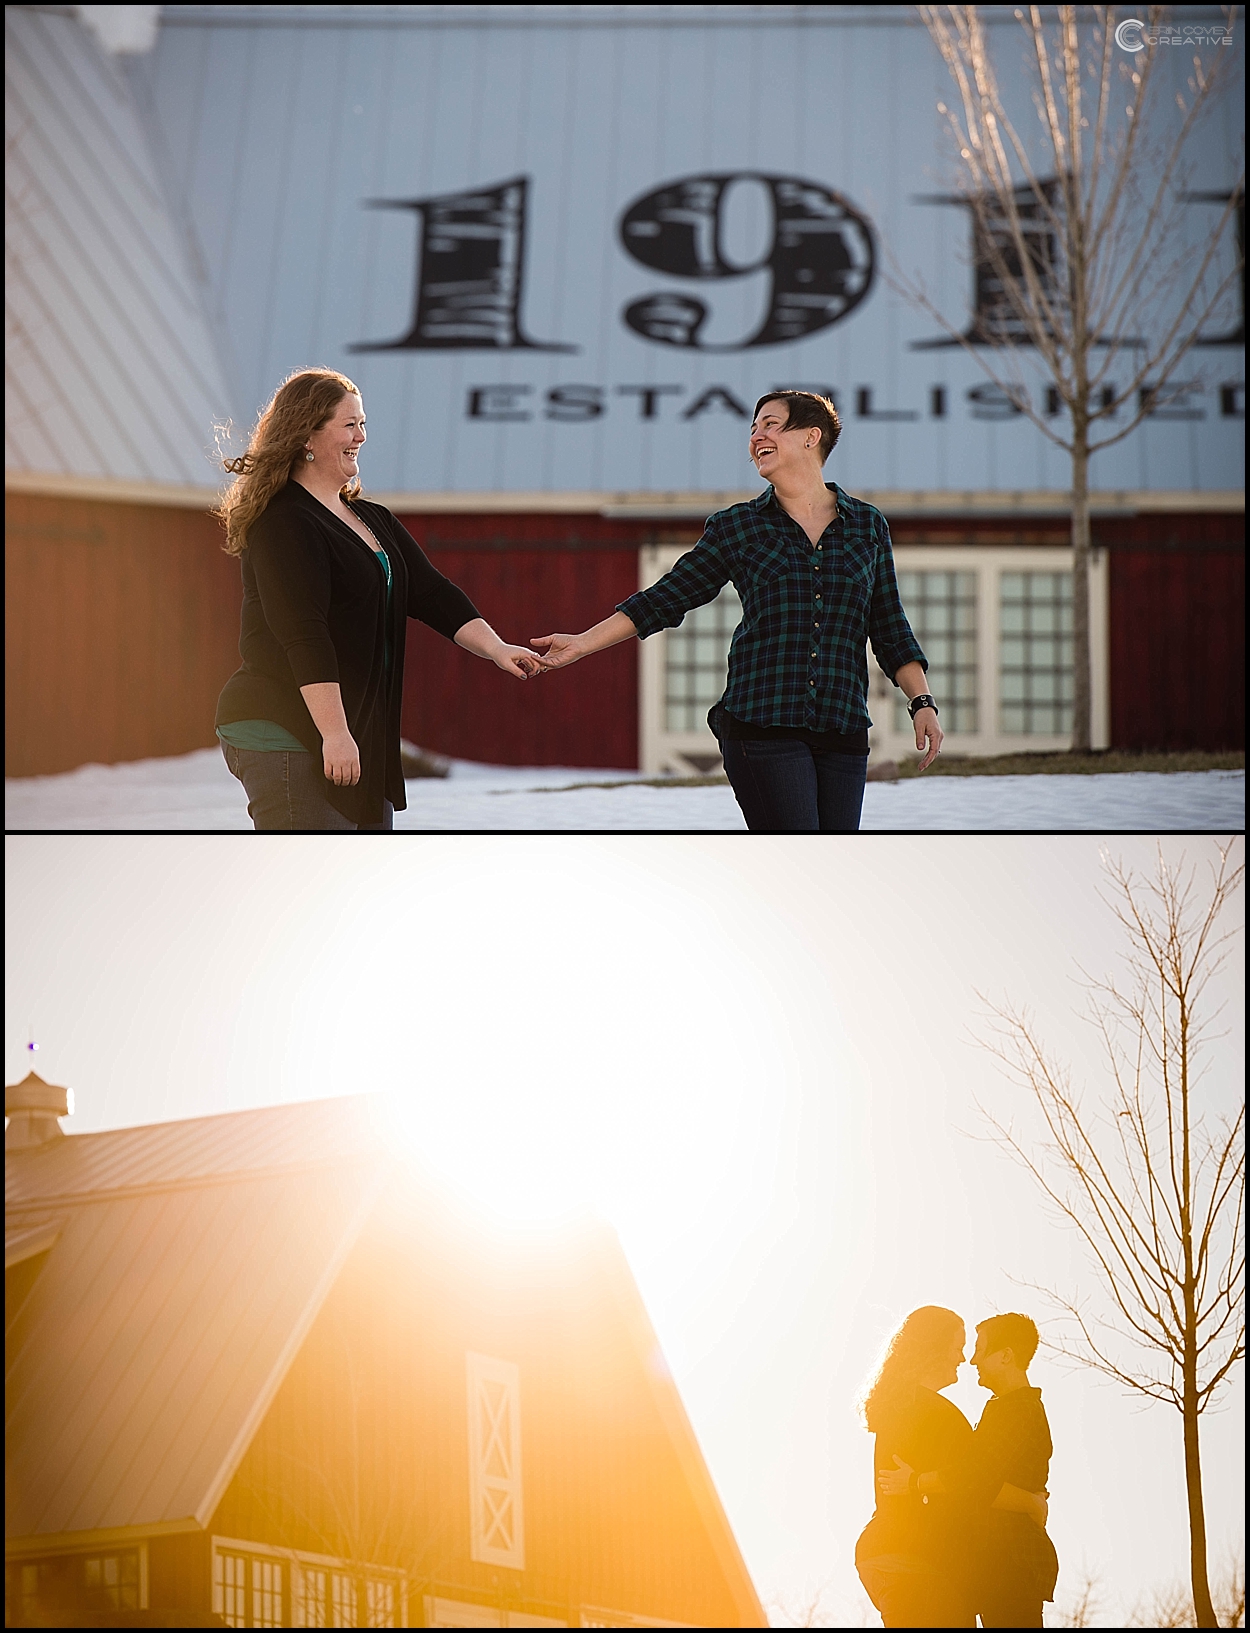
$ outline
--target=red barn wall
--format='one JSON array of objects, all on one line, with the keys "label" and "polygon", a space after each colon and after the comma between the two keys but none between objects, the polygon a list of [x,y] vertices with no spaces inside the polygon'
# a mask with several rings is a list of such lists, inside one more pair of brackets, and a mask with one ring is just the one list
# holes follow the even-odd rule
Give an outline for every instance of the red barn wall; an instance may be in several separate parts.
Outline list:
[{"label": "red barn wall", "polygon": [[1110,700],[1111,745],[1126,750],[1232,750],[1244,748],[1244,515],[1145,515],[1097,520],[1094,541],[1109,548]]},{"label": "red barn wall", "polygon": [[[239,569],[220,549],[220,530],[209,515],[188,509],[14,493],[6,495],[6,776],[29,776],[211,747],[217,694],[238,661]],[[1096,518],[1094,542],[1110,549],[1111,743],[1120,748],[1226,749],[1244,747],[1244,517],[1239,513]],[[418,624],[411,625],[402,728],[411,740],[452,756],[495,763],[634,768],[638,763],[638,645],[629,641],[567,671],[522,685]],[[598,621],[637,588],[638,549],[654,537],[654,524],[588,515],[411,515],[402,518],[442,571],[463,587],[502,636],[518,642],[555,630],[580,630]],[[997,534],[1050,540],[1058,524],[899,519],[897,542],[1009,542]]]},{"label": "red barn wall", "polygon": [[222,553],[220,526],[207,514],[186,509],[12,493],[6,496],[6,776],[62,772],[89,762],[109,763],[182,753],[214,744],[216,695],[237,664],[241,587],[238,563]]},{"label": "red barn wall", "polygon": [[[567,671],[520,684],[418,623],[410,624],[403,711],[403,734],[420,745],[456,757],[491,763],[632,769],[638,766],[638,643],[623,643]],[[590,516],[514,515],[499,516],[407,515],[401,518],[439,569],[467,592],[486,620],[507,640],[526,645],[531,637],[557,632],[577,632],[599,621],[638,588],[638,551],[650,531],[637,524]]]}]

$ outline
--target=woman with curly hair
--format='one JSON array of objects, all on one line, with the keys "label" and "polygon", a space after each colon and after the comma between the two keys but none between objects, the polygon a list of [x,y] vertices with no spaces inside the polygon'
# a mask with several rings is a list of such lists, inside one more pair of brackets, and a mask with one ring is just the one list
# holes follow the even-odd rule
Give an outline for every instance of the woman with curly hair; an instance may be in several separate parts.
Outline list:
[{"label": "woman with curly hair", "polygon": [[[874,1436],[875,1512],[856,1544],[855,1562],[862,1583],[887,1628],[975,1627],[978,1592],[983,1600],[986,1509],[1027,1516],[1044,1528],[1047,1496],[1007,1483],[971,1494],[969,1482],[957,1477],[975,1464],[974,1430],[962,1412],[938,1393],[957,1382],[959,1366],[964,1363],[965,1322],[950,1309],[929,1305],[911,1313],[891,1337],[860,1403],[864,1424]],[[916,1471],[944,1470],[953,1476],[949,1484],[930,1473],[922,1485]]]},{"label": "woman with curly hair", "polygon": [[[876,1510],[856,1544],[855,1563],[862,1582],[886,1627],[975,1627],[966,1516],[956,1499],[936,1496],[925,1498],[911,1488],[899,1496],[876,1496]],[[967,1339],[963,1320],[952,1310],[929,1305],[912,1312],[889,1339],[879,1365],[861,1400],[862,1421],[875,1438],[874,1469],[895,1469],[897,1460],[916,1468],[928,1469],[959,1463],[971,1453],[973,1429],[962,1412],[938,1392],[956,1383]]]},{"label": "woman with curly hair", "polygon": [[261,414],[245,455],[223,463],[236,476],[217,513],[226,528],[225,550],[241,559],[244,592],[240,644],[242,663],[221,693],[215,722],[227,764],[246,790],[256,830],[388,830],[405,801],[400,755],[400,720],[406,620],[414,617],[520,680],[541,672],[532,650],[506,644],[481,617],[466,594],[437,571],[391,511],[360,496],[359,455],[367,436],[360,392],[348,378],[332,370],[310,369],[289,376]]}]

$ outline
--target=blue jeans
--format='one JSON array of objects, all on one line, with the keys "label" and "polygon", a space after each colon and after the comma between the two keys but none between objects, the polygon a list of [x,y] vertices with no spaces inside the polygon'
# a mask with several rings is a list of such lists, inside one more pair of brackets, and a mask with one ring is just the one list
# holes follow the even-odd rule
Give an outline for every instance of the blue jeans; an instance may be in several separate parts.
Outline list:
[{"label": "blue jeans", "polygon": [[800,740],[725,740],[721,744],[726,771],[750,832],[858,832],[867,770],[867,756],[813,750]]},{"label": "blue jeans", "polygon": [[241,749],[223,741],[222,748],[228,769],[243,785],[248,796],[248,811],[256,831],[392,831],[394,810],[391,802],[384,802],[384,821],[376,827],[354,824],[331,804],[319,756],[308,752],[260,751]]}]

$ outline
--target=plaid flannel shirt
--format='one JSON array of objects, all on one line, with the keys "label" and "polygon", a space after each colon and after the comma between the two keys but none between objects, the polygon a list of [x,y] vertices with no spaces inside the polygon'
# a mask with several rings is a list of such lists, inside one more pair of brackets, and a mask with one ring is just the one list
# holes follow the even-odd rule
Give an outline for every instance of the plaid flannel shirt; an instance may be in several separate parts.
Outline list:
[{"label": "plaid flannel shirt", "polygon": [[900,604],[887,521],[874,507],[828,484],[837,501],[837,515],[815,546],[777,501],[771,485],[757,498],[711,515],[701,539],[654,585],[617,604],[644,637],[680,624],[688,611],[713,600],[727,582],[732,582],[743,604],[743,619],[732,636],[723,704],[728,713],[749,724],[847,733],[868,727],[866,642],[892,683],[899,668],[913,660],[928,665]]}]

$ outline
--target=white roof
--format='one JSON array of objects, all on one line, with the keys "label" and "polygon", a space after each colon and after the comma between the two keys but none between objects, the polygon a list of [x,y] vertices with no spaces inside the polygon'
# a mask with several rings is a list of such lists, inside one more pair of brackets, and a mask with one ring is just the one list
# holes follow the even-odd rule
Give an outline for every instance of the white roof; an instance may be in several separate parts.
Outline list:
[{"label": "white roof", "polygon": [[369,1100],[357,1097],[56,1140],[6,1159],[6,1262],[53,1247],[6,1344],[7,1537],[24,1538],[148,1526],[206,1524],[371,1208],[389,1164],[371,1132]]},{"label": "white roof", "polygon": [[5,7],[6,78],[6,471],[210,487],[220,474],[212,466],[212,425],[228,417],[230,399],[181,233],[171,217],[126,77],[93,33],[72,17],[34,8]]}]

